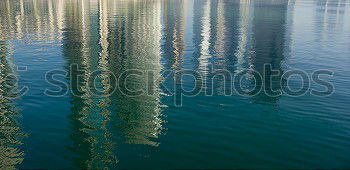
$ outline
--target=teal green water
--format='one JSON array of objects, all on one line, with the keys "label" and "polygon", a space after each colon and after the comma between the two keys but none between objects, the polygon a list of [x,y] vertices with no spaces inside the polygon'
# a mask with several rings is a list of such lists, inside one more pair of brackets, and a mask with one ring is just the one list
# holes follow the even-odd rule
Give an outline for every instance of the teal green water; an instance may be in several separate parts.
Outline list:
[{"label": "teal green water", "polygon": [[[205,168],[350,168],[350,1],[344,0],[162,0],[0,0],[0,168]],[[172,75],[166,76],[165,70],[177,71],[186,70],[196,71],[206,80],[216,71],[227,70],[233,74],[245,69],[253,69],[262,74],[264,64],[269,64],[282,73],[292,69],[300,69],[310,74],[319,69],[331,70],[335,75],[321,77],[334,85],[333,94],[326,96],[317,96],[307,93],[298,97],[285,94],[272,97],[263,93],[253,96],[244,96],[236,94],[224,95],[225,85],[232,84],[233,80],[225,81],[219,78],[210,86],[204,86],[204,90],[213,89],[213,95],[198,94],[180,99],[167,93],[167,88],[175,90],[181,85],[188,90],[195,86],[194,79],[188,77],[180,81]],[[96,81],[102,95],[108,92],[107,73],[111,72],[118,76],[131,69],[152,71],[159,79],[149,86],[145,76],[130,77],[126,87],[107,96],[97,96],[89,93],[89,77],[96,69],[103,72]],[[69,92],[57,97],[45,95],[45,89],[60,90],[45,80],[45,74],[51,70],[60,70],[72,76],[79,73],[69,68],[74,63],[83,71],[77,83],[69,76],[59,76],[55,78],[69,85],[70,90],[79,90],[79,96]],[[285,84],[274,80],[268,81],[276,91],[287,86],[298,90],[302,80],[295,78]],[[150,89],[155,93],[133,96],[125,95],[122,90]],[[17,93],[10,88],[14,86],[18,88],[27,87],[29,92],[17,98],[11,98]],[[311,81],[311,88],[321,89],[325,87]],[[251,87],[252,82],[246,80],[245,86]],[[176,104],[181,99],[182,106]]]}]

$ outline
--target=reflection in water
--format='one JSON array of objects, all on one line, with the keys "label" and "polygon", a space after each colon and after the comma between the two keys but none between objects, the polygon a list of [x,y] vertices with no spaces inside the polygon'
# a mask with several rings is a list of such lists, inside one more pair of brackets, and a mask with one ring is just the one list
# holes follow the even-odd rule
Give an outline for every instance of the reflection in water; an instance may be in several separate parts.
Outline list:
[{"label": "reflection in water", "polygon": [[[246,0],[236,1],[229,1],[214,0],[210,1],[195,1],[194,9],[200,8],[204,10],[194,10],[194,38],[195,50],[193,56],[198,59],[198,70],[205,79],[214,75],[224,69],[232,73],[237,73],[244,69],[252,69],[264,76],[264,64],[271,64],[273,70],[278,70],[283,74],[281,65],[287,50],[285,27],[288,19],[286,15],[288,4],[288,0],[282,0],[274,2],[266,1],[267,2]],[[282,88],[280,83],[281,75],[277,76],[272,75],[272,72],[267,72],[264,77],[263,86],[270,94]],[[267,95],[262,91],[259,95],[253,98],[254,101],[260,103],[275,103],[278,97],[272,97]],[[225,82],[221,77],[215,77],[215,83],[211,85],[218,91],[223,91],[224,87],[233,82]],[[254,82],[243,83],[243,86],[254,87]],[[210,78],[206,85],[209,86],[212,82]],[[273,11],[270,10],[273,6]]]},{"label": "reflection in water", "polygon": [[8,97],[14,97],[14,93],[13,95],[10,87],[14,84],[9,81],[12,73],[13,75],[13,67],[10,63],[10,59],[8,58],[10,51],[10,45],[5,41],[0,41],[0,169],[12,169],[14,168],[23,161],[24,153],[19,147],[23,144],[21,138],[23,138],[24,134],[21,129],[17,122],[14,118],[14,116],[18,116],[18,113],[16,109],[12,100],[8,99]]},{"label": "reflection in water", "polygon": [[[184,61],[185,37],[185,26],[186,22],[185,9],[188,3],[192,2],[184,0],[175,1],[169,0],[165,0],[163,6],[163,31],[162,56],[163,61],[162,64],[165,70],[181,71],[183,68]],[[176,80],[174,75],[173,75],[172,79],[168,79],[166,82],[168,87],[170,87],[169,84],[174,84],[178,85],[181,84],[181,80],[178,77]],[[173,82],[174,78],[176,82]]]},{"label": "reflection in water", "polygon": [[[99,0],[96,9],[88,1],[74,1],[75,4],[66,4],[67,16],[71,17],[64,33],[64,53],[70,64],[76,64],[84,72],[78,82],[72,81],[73,92],[80,95],[72,97],[72,123],[73,131],[72,138],[75,143],[72,150],[80,155],[75,162],[84,167],[91,168],[112,167],[117,164],[116,145],[117,133],[126,143],[137,144],[158,145],[153,139],[159,135],[161,130],[161,119],[160,92],[156,81],[151,87],[156,91],[151,95],[144,95],[133,97],[117,92],[110,96],[99,97],[94,95],[88,90],[92,88],[90,77],[95,70],[101,71],[95,84],[102,94],[108,94],[115,83],[111,78],[108,71],[112,71],[118,78],[125,71],[129,69],[138,69],[142,71],[153,71],[156,80],[160,75],[160,40],[161,36],[160,15],[160,3],[155,1],[140,1],[136,2],[114,1],[107,1]],[[147,84],[146,77],[129,77],[127,80],[128,84],[126,88],[130,90],[146,90]],[[99,32],[90,32],[97,25],[93,23],[97,23]],[[96,14],[97,17],[90,17],[89,14]],[[72,72],[73,76],[79,72]],[[120,15],[116,18],[112,15]],[[137,12],[143,11],[142,15]]]},{"label": "reflection in water", "polygon": [[[214,36],[212,35],[213,31],[212,24],[213,26],[212,16],[213,18],[212,12],[212,8],[213,8],[211,4],[215,2],[210,0],[206,0],[202,1],[194,1],[193,8],[193,42],[194,48],[193,52],[194,64],[195,62],[194,70],[201,74],[198,80],[204,83],[207,81],[211,70],[211,58],[212,58],[210,49],[212,46],[212,41],[211,41]],[[207,89],[208,88],[205,83],[203,89]]]},{"label": "reflection in water", "polygon": [[200,45],[200,49],[199,64],[198,69],[204,76],[208,74],[209,61],[208,61],[210,57],[209,50],[210,44],[209,39],[210,41],[211,23],[210,18],[211,6],[211,2],[210,0],[206,0],[204,5],[203,8],[203,15],[201,19],[202,23],[202,30],[201,34],[202,40]]},{"label": "reflection in water", "polygon": [[[226,27],[225,10],[224,5],[225,7],[224,1],[222,0],[218,0],[217,3],[217,17],[216,21],[217,21],[215,29],[217,29],[215,46],[214,48],[216,53],[219,58],[224,57],[223,55],[225,50],[225,46],[226,36],[227,32]],[[225,65],[224,60],[221,60],[221,62],[216,64],[220,65]]]},{"label": "reflection in water", "polygon": [[55,40],[60,39],[60,35],[64,26],[63,23],[63,17],[64,13],[63,4],[64,0],[49,0],[45,1],[31,0],[32,1],[18,0],[11,1],[9,0],[0,1],[1,11],[0,12],[1,17],[0,18],[0,39],[4,40],[16,38],[16,39],[35,40]]},{"label": "reflection in water", "polygon": [[184,42],[185,24],[185,5],[187,2],[183,0],[176,1],[166,0],[164,2],[163,11],[164,15],[163,20],[164,30],[164,34],[163,36],[165,40],[163,44],[164,53],[163,55],[166,59],[164,67],[167,69],[172,69],[177,70],[181,67],[183,54],[185,46]]},{"label": "reflection in water", "polygon": [[[106,60],[108,43],[106,39],[108,31],[107,24],[108,23],[106,9],[108,4],[104,1],[98,1],[98,9],[91,9],[91,2],[76,0],[69,3],[65,4],[67,16],[72,18],[66,20],[71,23],[66,23],[67,27],[64,36],[64,53],[71,65],[76,64],[83,72],[78,81],[72,81],[72,86],[76,96],[72,96],[72,127],[73,132],[71,136],[74,143],[71,149],[79,155],[74,161],[79,167],[94,168],[111,167],[117,163],[117,159],[114,153],[116,143],[112,140],[112,135],[108,127],[111,113],[108,109],[110,105],[110,99],[93,96],[88,90],[94,85],[89,84],[89,79],[93,72],[98,69],[103,71],[108,70]],[[101,74],[100,80],[96,83],[97,87],[101,87],[104,94],[107,91],[106,86],[105,74]],[[98,23],[100,32],[90,32],[96,25],[91,24],[96,22]],[[90,12],[97,13],[98,18],[89,18]],[[79,73],[73,71],[71,75],[76,75]],[[93,42],[98,40],[99,44]]]},{"label": "reflection in water", "polygon": [[[286,14],[288,2],[283,0],[272,3],[272,0],[264,2],[260,1],[255,1],[253,23],[254,25],[252,30],[254,42],[253,47],[254,52],[251,63],[252,68],[263,76],[263,88],[269,95],[263,92],[261,92],[253,98],[254,102],[261,103],[270,103],[274,104],[277,103],[279,95],[274,92],[281,90],[281,76],[283,73],[282,67],[282,63],[284,59],[285,41],[285,36]],[[280,74],[275,75],[267,69],[264,72],[264,67],[265,63],[271,65],[271,70],[278,70]],[[271,11],[271,6],[273,6],[275,10]]]},{"label": "reflection in water", "polygon": [[348,0],[324,0],[322,1],[315,1],[315,6],[317,6],[315,15],[314,16],[314,20],[316,21],[314,25],[316,31],[314,32],[315,36],[315,41],[322,42],[324,43],[328,41],[334,37],[328,35],[332,35],[334,31],[339,31],[343,29],[344,29],[344,20],[346,15],[344,15],[346,7],[347,1]]},{"label": "reflection in water", "polygon": [[242,69],[247,69],[251,67],[250,63],[249,65],[251,58],[245,58],[246,56],[250,57],[250,50],[252,47],[250,46],[252,35],[252,22],[254,10],[253,5],[252,5],[250,0],[241,0],[240,2],[239,17],[239,33],[237,49],[235,53],[236,59],[237,57],[237,62],[236,67],[238,71]]},{"label": "reflection in water", "polygon": [[[161,1],[118,1],[114,4],[117,8],[118,15],[117,22],[113,27],[114,32],[111,32],[111,45],[109,49],[111,58],[110,70],[118,77],[127,70],[136,69],[144,72],[148,71],[152,72],[155,80],[159,79],[161,70],[160,57],[161,23],[160,25],[161,13]],[[147,83],[147,76],[130,76],[127,80],[127,85],[111,96],[113,105],[115,108],[113,118],[113,125],[117,127],[121,136],[126,143],[135,144],[143,144],[155,146],[159,144],[153,139],[158,137],[162,129],[161,111],[162,109],[160,102],[161,97],[158,82]],[[125,92],[127,88],[131,91],[137,91],[141,90],[146,91],[147,88],[154,89],[152,93],[133,97],[120,93],[120,91]]]},{"label": "reflection in water", "polygon": [[[265,76],[263,82],[263,88],[268,91],[282,90],[286,84],[280,84],[281,74],[286,70],[283,65],[286,61],[291,60],[292,48],[294,53],[310,56],[324,47],[333,47],[320,57],[341,61],[345,58],[337,59],[330,57],[337,50],[345,56],[348,52],[343,50],[341,45],[348,46],[348,40],[338,41],[348,29],[346,18],[348,0],[327,0],[307,2],[294,0],[108,0],[0,0],[0,48],[0,96],[11,95],[5,81],[7,75],[14,73],[9,59],[11,43],[21,42],[12,40],[25,40],[18,47],[33,45],[32,40],[39,40],[40,44],[47,44],[48,40],[57,42],[56,46],[49,47],[56,54],[47,53],[48,58],[63,58],[56,63],[58,67],[67,70],[73,76],[69,77],[74,95],[59,99],[68,103],[53,107],[69,107],[71,112],[68,118],[61,122],[68,122],[69,126],[63,134],[54,134],[49,130],[41,132],[53,136],[54,145],[70,146],[56,157],[65,157],[59,160],[75,167],[90,169],[123,167],[122,162],[132,161],[144,163],[152,162],[147,166],[158,166],[151,163],[172,162],[177,159],[184,165],[195,166],[204,161],[201,157],[203,148],[215,152],[204,159],[219,159],[225,165],[231,164],[233,159],[260,163],[266,159],[278,165],[282,162],[275,157],[282,151],[271,150],[272,156],[266,157],[266,151],[249,142],[262,141],[260,146],[266,146],[277,141],[265,142],[263,138],[254,138],[260,135],[265,135],[267,140],[286,137],[273,130],[276,123],[264,117],[257,117],[255,113],[262,113],[262,109],[267,112],[276,113],[270,106],[284,106],[286,121],[280,125],[281,132],[286,129],[291,133],[300,133],[298,127],[309,127],[315,124],[314,120],[322,120],[319,116],[313,117],[308,126],[302,125],[295,118],[293,113],[315,115],[313,108],[303,105],[305,112],[301,113],[283,104],[292,101],[287,97],[280,98],[268,96],[263,92],[254,97],[224,96],[216,93],[211,97],[200,95],[186,99],[185,107],[168,107],[163,104],[172,105],[163,94],[160,83],[190,87],[195,83],[187,80],[174,82],[173,78],[165,79],[162,70],[180,71],[186,68],[192,68],[204,77],[206,91],[209,87],[213,75],[225,69],[231,73],[236,73],[245,69],[253,69]],[[2,97],[0,103],[0,168],[14,168],[24,160],[21,140],[23,133],[14,118],[18,114],[14,101]],[[313,22],[308,31],[294,31],[294,27],[304,28],[303,22],[294,24],[295,13],[294,6],[301,10],[311,8]],[[111,95],[106,95],[113,90],[118,82],[111,78],[110,71],[118,78],[131,69],[142,71],[143,75],[134,75],[126,78],[126,88],[121,81],[121,87]],[[348,138],[334,138],[322,133],[311,142],[305,138],[291,139],[303,144],[312,146],[325,136],[339,143],[344,142]],[[213,89],[221,92],[234,80],[224,81],[223,77],[216,77]],[[264,72],[264,64],[270,64],[274,70],[280,71],[280,75],[274,76],[272,72]],[[129,96],[126,91],[152,90],[148,94]],[[165,131],[163,114],[167,116],[169,135],[159,138]],[[293,153],[302,153],[288,149],[287,144],[281,143],[275,148],[282,148]],[[313,42],[308,42],[299,37],[295,38],[298,34],[312,37]],[[25,102],[34,104],[43,97],[38,95]],[[32,65],[42,65],[28,60],[22,62],[33,69]],[[249,87],[254,86],[254,80],[250,79],[242,85]],[[54,119],[49,115],[37,114],[35,118]],[[324,128],[324,130],[334,136],[342,133]],[[91,77],[97,69],[99,73],[93,85]],[[327,151],[306,146],[307,151],[321,150],[325,156]],[[91,89],[95,85],[98,89],[99,96],[92,94]],[[303,69],[312,63],[299,60]],[[42,125],[31,125],[37,129],[47,128]],[[236,132],[234,126],[247,133],[243,134]],[[71,70],[70,65],[76,65],[79,70]],[[346,148],[348,144],[339,144],[341,149]],[[57,154],[49,150],[44,155]],[[143,152],[148,152],[156,150],[145,157]],[[303,43],[310,45],[306,48],[300,47]],[[32,56],[38,55],[36,51],[30,51]],[[187,165],[185,158],[193,158]],[[325,62],[318,64],[332,67]],[[295,135],[307,136],[308,132]],[[309,53],[297,53],[295,49]],[[67,140],[61,137],[68,133]],[[283,162],[294,161],[286,158]],[[245,153],[238,156],[232,153]],[[29,160],[32,156],[26,152]],[[213,162],[204,162],[204,166]],[[342,122],[333,117],[334,121]],[[154,81],[148,81],[152,76]],[[39,45],[38,50],[44,49]],[[38,160],[32,160],[28,164]]]}]

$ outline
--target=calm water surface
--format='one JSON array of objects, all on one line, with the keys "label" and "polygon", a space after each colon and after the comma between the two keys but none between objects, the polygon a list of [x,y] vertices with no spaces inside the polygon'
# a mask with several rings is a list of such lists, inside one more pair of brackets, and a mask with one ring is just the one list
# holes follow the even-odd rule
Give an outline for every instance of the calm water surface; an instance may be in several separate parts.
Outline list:
[{"label": "calm water surface", "polygon": [[[0,97],[0,168],[198,168],[350,168],[350,1],[344,0],[158,0],[0,0],[0,96],[15,96],[8,85],[8,78],[18,76],[18,82],[11,82],[19,88],[27,86],[30,90],[24,96],[15,99]],[[183,98],[181,107],[175,106],[176,98],[166,93],[164,88],[180,84],[185,88],[191,89],[194,85],[193,79],[189,78],[179,81],[172,76],[166,76],[164,70],[180,71],[187,69],[198,71],[205,79],[216,71],[225,69],[233,73],[252,68],[262,74],[265,63],[282,72],[292,69],[300,69],[310,74],[319,68],[334,71],[334,77],[326,76],[322,78],[333,83],[335,89],[332,95],[324,97],[313,96],[309,93],[299,97],[284,95],[276,97],[260,94],[255,96],[223,95],[223,89],[228,82],[218,78],[213,85],[214,94],[210,96],[202,94]],[[150,95],[128,96],[118,91],[107,97],[93,95],[87,92],[89,76],[96,70],[102,71],[96,83],[102,94],[108,90],[108,70],[118,76],[129,69],[150,70],[160,79],[150,87],[155,91]],[[80,95],[67,94],[60,97],[51,97],[44,94],[45,89],[59,90],[45,80],[45,73],[54,69],[62,70],[71,75],[79,74],[69,67],[75,63],[83,73],[78,82],[72,81],[70,76],[59,76],[55,79],[69,84],[72,89],[79,89]],[[148,89],[145,77],[130,77],[127,89]],[[300,87],[300,79],[292,79],[288,85],[296,88]],[[274,89],[280,89],[287,85],[271,80]],[[311,82],[312,87],[320,89],[325,88]]]}]

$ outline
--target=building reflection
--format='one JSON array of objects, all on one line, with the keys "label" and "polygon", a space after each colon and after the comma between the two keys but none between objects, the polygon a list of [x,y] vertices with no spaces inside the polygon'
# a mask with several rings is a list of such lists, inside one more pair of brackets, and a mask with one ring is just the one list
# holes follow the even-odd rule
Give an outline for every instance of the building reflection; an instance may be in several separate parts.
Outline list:
[{"label": "building reflection", "polygon": [[[288,34],[286,29],[286,25],[293,16],[287,16],[287,10],[292,7],[288,7],[289,0],[267,1],[241,0],[239,1],[225,1],[217,0],[211,1],[195,1],[194,8],[203,10],[194,10],[193,32],[194,32],[193,38],[195,49],[193,56],[198,62],[197,69],[207,81],[206,88],[212,85],[214,90],[214,94],[218,93],[229,86],[232,80],[226,82],[220,77],[216,77],[212,80],[213,76],[223,70],[228,71],[233,74],[247,69],[256,71],[264,77],[263,84],[263,90],[265,88],[269,94],[264,93],[263,91],[256,96],[252,97],[253,102],[262,103],[276,104],[280,95],[270,94],[281,89],[284,84],[280,84],[283,71],[282,64],[289,49]],[[280,75],[275,76],[270,72],[264,73],[264,67],[265,63],[271,65],[271,69],[280,71]],[[254,87],[255,83],[250,82],[242,86]],[[271,12],[271,6],[275,8]]]},{"label": "building reflection", "polygon": [[337,41],[335,37],[329,36],[335,31],[343,31],[345,22],[343,21],[347,19],[345,12],[346,12],[346,8],[349,3],[347,0],[325,0],[321,1],[315,1],[316,11],[314,15],[314,30],[316,30],[314,33],[316,38],[315,41],[318,42],[324,42],[329,41],[329,40],[334,38],[335,41]]},{"label": "building reflection", "polygon": [[[278,1],[270,0],[267,1],[254,1],[254,8],[253,23],[254,25],[252,30],[253,34],[253,45],[251,63],[251,68],[256,71],[262,75],[263,79],[262,83],[264,92],[260,92],[258,95],[253,97],[253,101],[257,103],[273,104],[277,104],[280,94],[274,92],[281,91],[284,81],[281,79],[283,72],[282,64],[285,58],[284,52],[286,49],[285,45],[286,41],[286,23],[288,4],[288,0],[280,0]],[[272,72],[268,71],[264,71],[264,67],[266,64],[271,66],[271,70],[279,71],[279,74],[276,75]],[[271,10],[271,6],[273,6],[274,10]]]},{"label": "building reflection", "polygon": [[[201,36],[200,37],[200,41],[198,44],[199,55],[198,56],[198,70],[205,78],[209,73],[209,58],[211,58],[210,51],[209,52],[210,44],[211,46],[210,41],[211,35],[210,35],[212,27],[211,24],[212,24],[211,19],[211,8],[212,8],[210,0],[205,0],[207,1],[199,2],[195,1],[195,5],[194,6],[195,8],[200,7],[202,7],[202,10],[199,10],[202,12],[200,17],[198,21],[201,25],[199,30],[202,32],[196,34]],[[194,29],[196,29],[195,26]],[[198,2],[198,7],[197,5]]]},{"label": "building reflection", "polygon": [[[234,13],[239,9],[239,3],[234,1],[212,0],[208,0],[204,1],[194,1],[193,28],[193,36],[194,50],[193,57],[197,63],[195,68],[201,75],[205,83],[204,88],[207,92],[213,88],[215,90],[214,94],[221,92],[232,83],[231,80],[224,81],[224,77],[218,76],[215,74],[222,74],[222,70],[228,71],[234,73],[234,64],[236,59],[233,55],[237,46],[236,40],[238,16]],[[226,77],[231,75],[225,75]]]},{"label": "building reflection", "polygon": [[1,9],[0,12],[1,17],[0,20],[0,61],[0,109],[1,107],[0,116],[1,129],[0,134],[1,138],[0,143],[0,169],[7,169],[16,168],[24,159],[24,153],[21,148],[23,144],[22,139],[26,134],[21,130],[20,126],[15,119],[21,115],[15,107],[15,101],[8,98],[14,95],[8,85],[11,75],[17,74],[16,73],[13,68],[14,66],[9,57],[12,50],[11,47],[12,40],[17,39],[28,41],[33,40],[55,40],[60,39],[60,34],[63,28],[62,19],[63,11],[62,4],[63,0],[53,1],[55,0],[42,1],[32,0],[28,1],[22,0],[17,0],[14,1],[6,0],[0,2]]},{"label": "building reflection", "polygon": [[11,45],[6,41],[0,41],[0,128],[0,169],[14,169],[23,161],[24,157],[24,153],[21,147],[23,144],[22,139],[25,135],[22,131],[21,127],[17,122],[15,118],[19,116],[19,113],[15,107],[15,103],[10,99],[16,96],[12,92],[13,81],[11,83],[11,75],[15,74],[11,60],[9,57],[11,49]]},{"label": "building reflection", "polygon": [[[226,37],[228,33],[227,28],[226,29],[228,22],[226,21],[225,14],[225,3],[223,0],[214,1],[216,2],[216,11],[215,9],[216,15],[213,15],[213,17],[216,17],[216,27],[213,28],[216,29],[216,36],[213,49],[214,47],[217,56],[221,58],[222,57],[224,57],[225,48],[225,42],[227,37]],[[225,65],[224,60],[219,60],[219,63],[215,64],[218,65]]]},{"label": "building reflection", "polygon": [[49,0],[45,1],[31,0],[27,1],[23,0],[16,0],[12,1],[8,0],[3,0],[5,1],[0,1],[0,6],[3,8],[0,12],[1,16],[0,21],[0,35],[2,40],[6,40],[16,38],[16,39],[35,40],[55,40],[59,39],[62,32],[63,26],[63,20],[64,11],[63,6],[64,0]]},{"label": "building reflection", "polygon": [[162,44],[164,53],[162,54],[166,60],[164,65],[165,69],[170,69],[179,70],[183,61],[182,57],[184,52],[185,44],[184,40],[185,28],[185,6],[187,2],[183,0],[175,1],[169,0],[165,0],[163,6],[163,17],[164,33],[163,37],[165,42]]},{"label": "building reflection", "polygon": [[162,47],[162,63],[164,70],[171,70],[174,74],[171,75],[171,78],[164,80],[168,89],[172,87],[175,88],[179,86],[181,82],[180,78],[175,76],[181,76],[177,73],[179,73],[183,70],[184,58],[185,42],[186,12],[187,3],[191,3],[191,1],[186,1],[182,0],[176,1],[170,0],[163,1],[163,36],[162,34],[163,39],[161,47]]},{"label": "building reflection", "polygon": [[[137,144],[155,146],[160,145],[157,139],[163,130],[162,110],[166,107],[161,104],[162,92],[159,85],[162,80],[161,70],[166,69],[181,70],[184,64],[186,21],[186,0],[171,1],[143,0],[134,1],[122,0],[49,0],[45,1],[29,0],[17,0],[13,4],[8,0],[0,1],[0,15],[5,17],[0,18],[0,37],[5,40],[15,37],[19,39],[54,40],[62,40],[63,54],[68,64],[66,68],[74,78],[79,74],[79,81],[70,81],[74,93],[71,97],[71,138],[73,142],[69,148],[73,153],[73,161],[78,167],[89,168],[112,168],[116,166],[118,161],[117,150],[118,143]],[[194,0],[193,8],[193,28],[193,54],[195,70],[201,73],[205,80],[216,71],[225,69],[233,73],[246,69],[253,69],[264,75],[264,64],[270,64],[274,70],[278,70],[283,73],[282,63],[285,59],[285,53],[289,45],[286,36],[290,33],[284,28],[289,17],[286,15],[290,1],[284,0],[244,0],[236,1],[214,0]],[[23,161],[23,152],[16,147],[21,144],[18,136],[22,135],[19,127],[12,117],[16,113],[11,101],[1,98],[1,124],[7,130],[0,130],[1,139],[0,147],[1,157],[0,166],[5,167],[14,166]],[[155,81],[150,83],[147,76],[132,76],[127,79],[127,86],[121,86],[113,95],[108,95],[113,88],[117,88],[110,76],[110,70],[117,78],[129,70],[150,71]],[[7,74],[13,73],[6,57],[9,50],[9,44],[5,41],[1,41],[0,46],[1,59],[0,82],[2,83]],[[278,103],[278,97],[271,97],[262,93],[252,98],[253,102],[274,104]],[[273,79],[264,79],[264,85],[275,91],[282,88],[280,82],[281,77],[277,76]],[[92,86],[90,78],[96,69],[101,71],[94,84],[99,89],[100,97],[91,93]],[[151,93],[133,96],[121,92],[127,91],[149,91],[151,88]],[[227,82],[220,80],[214,85],[216,90],[222,90]],[[70,70],[70,65],[76,65],[82,72]],[[0,84],[0,94],[8,91]],[[326,2],[323,6],[328,6],[333,3]],[[270,77],[272,73],[266,73],[265,77]],[[335,2],[341,6],[343,1]],[[343,12],[340,7],[337,13]],[[160,63],[164,58],[164,64]],[[333,12],[328,9],[324,11]]]},{"label": "building reflection", "polygon": [[237,59],[236,64],[236,72],[240,71],[244,69],[251,69],[251,56],[252,44],[253,26],[254,10],[254,6],[251,0],[240,0],[239,14],[238,33],[238,42],[237,47],[234,54],[235,55]]},{"label": "building reflection", "polygon": [[[108,1],[100,0],[96,2],[90,1],[74,0],[66,2],[64,6],[66,14],[65,32],[63,34],[63,53],[70,65],[76,64],[80,70],[70,72],[74,77],[79,74],[79,81],[71,81],[73,93],[77,95],[72,96],[72,112],[71,116],[72,128],[71,138],[74,142],[71,148],[78,156],[74,158],[79,167],[92,168],[102,167],[109,168],[115,167],[118,161],[117,154],[117,142],[132,144],[141,144],[157,146],[156,140],[162,129],[161,113],[162,107],[160,103],[161,97],[159,86],[159,82],[147,83],[147,76],[137,77],[130,76],[127,80],[127,87],[121,86],[113,94],[109,95],[116,86],[116,83],[111,76],[111,72],[117,77],[129,70],[151,71],[156,81],[161,75],[160,55],[161,25],[160,21],[161,15],[161,3],[157,1]],[[146,90],[150,88],[154,89],[154,93],[135,96],[129,96],[122,92],[129,90]],[[96,69],[100,71],[93,85],[91,77]],[[94,84],[98,90],[98,95],[92,92]]]},{"label": "building reflection", "polygon": [[[76,82],[71,79],[71,86],[74,93],[71,100],[72,106],[71,122],[72,124],[72,132],[71,136],[73,143],[71,150],[77,154],[77,156],[74,161],[79,167],[92,168],[109,168],[115,166],[117,162],[117,158],[114,152],[115,151],[116,143],[113,139],[111,131],[107,126],[109,126],[111,113],[108,109],[110,104],[110,99],[96,96],[93,95],[90,91],[95,84],[90,83],[90,78],[95,70],[106,70],[106,49],[108,45],[106,41],[106,33],[108,33],[107,24],[108,23],[106,9],[108,5],[106,1],[91,2],[89,1],[76,0],[72,1],[67,1],[64,5],[66,11],[65,26],[65,31],[63,35],[63,52],[70,66],[76,65],[81,74],[76,70],[71,72],[73,77],[79,74],[79,78]],[[102,93],[106,93],[104,74],[101,74],[101,78],[96,82],[96,86],[103,89]],[[91,31],[96,28],[100,31]],[[92,14],[96,15],[93,17],[89,16]],[[92,8],[97,6],[99,8]]]},{"label": "building reflection", "polygon": [[[161,11],[162,6],[160,1],[155,0],[147,1],[115,1],[115,5],[117,9],[119,17],[115,18],[112,22],[113,30],[110,35],[110,46],[109,50],[110,62],[110,70],[118,77],[128,70],[138,70],[144,73],[147,71],[152,72],[154,80],[158,80],[161,76],[160,72],[162,68],[160,62],[161,56],[161,47],[160,43],[161,39]],[[113,113],[113,124],[124,141],[130,144],[142,144],[156,146],[159,144],[154,140],[158,137],[162,130],[161,109],[162,111],[161,98],[161,91],[159,88],[159,82],[155,82],[149,83],[146,75],[142,76],[130,76],[126,81],[128,85],[119,87],[115,94],[111,96],[114,108]],[[124,93],[128,90],[131,91],[150,91],[147,89],[153,89],[151,93],[135,96],[131,96]]]},{"label": "building reflection", "polygon": [[212,41],[215,36],[210,34],[214,32],[212,26],[213,24],[211,14],[212,16],[212,11],[211,0],[205,0],[201,1],[194,1],[193,4],[193,43],[194,48],[193,52],[194,70],[201,75],[197,79],[197,84],[200,83],[204,85],[203,88],[204,92],[210,88],[208,84],[206,84],[209,78],[212,66],[213,66],[211,62],[212,57],[210,49]]}]

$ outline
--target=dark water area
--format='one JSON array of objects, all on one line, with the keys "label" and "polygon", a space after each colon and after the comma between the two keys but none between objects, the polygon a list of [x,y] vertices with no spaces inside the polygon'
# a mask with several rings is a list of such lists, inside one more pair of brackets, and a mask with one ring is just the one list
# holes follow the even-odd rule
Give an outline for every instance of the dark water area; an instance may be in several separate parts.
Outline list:
[{"label": "dark water area", "polygon": [[[104,168],[350,168],[350,0],[0,0],[0,168],[85,168],[89,169]],[[329,70],[333,75],[322,75],[321,79],[332,84],[331,93],[326,95],[314,95],[311,90],[323,91],[328,87],[312,79],[307,83],[309,88],[302,95],[292,95],[285,93],[269,95],[262,91],[252,95],[255,86],[270,91],[285,91],[289,88],[295,91],[305,88],[299,76],[293,76],[287,81],[281,76],[291,70],[299,70],[311,77],[316,70]],[[264,76],[260,81],[246,76],[240,85],[248,91],[243,95],[229,87],[237,83],[237,79],[214,75],[221,73],[235,75],[250,69]],[[198,87],[198,82],[202,83],[201,90],[190,95],[186,93]],[[195,72],[198,76],[180,76],[176,73]],[[127,71],[139,71],[140,75],[126,77]],[[280,73],[274,76],[272,72],[265,72],[265,65]],[[54,72],[56,76],[54,83],[47,80]],[[121,77],[127,83],[118,87]],[[60,95],[49,95],[60,90],[64,92]],[[91,83],[91,76],[97,74],[96,78]],[[91,92],[92,86],[96,88],[95,93]],[[140,90],[148,93],[135,94]],[[111,79],[111,74],[119,79]]]}]

